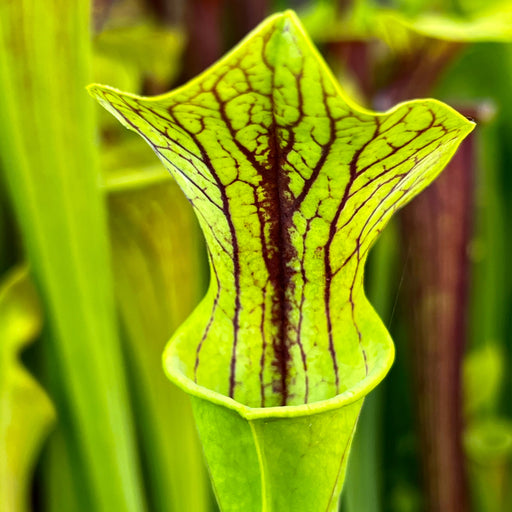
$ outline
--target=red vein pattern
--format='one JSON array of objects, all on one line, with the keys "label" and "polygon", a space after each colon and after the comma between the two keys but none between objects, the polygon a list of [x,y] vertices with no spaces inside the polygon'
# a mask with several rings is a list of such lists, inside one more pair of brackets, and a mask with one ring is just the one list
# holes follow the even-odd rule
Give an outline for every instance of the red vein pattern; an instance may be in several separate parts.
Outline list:
[{"label": "red vein pattern", "polygon": [[93,90],[107,109],[146,140],[179,183],[197,213],[208,244],[212,276],[209,292],[180,336],[184,341],[183,357],[187,375],[198,383],[251,406],[274,406],[306,403],[328,398],[345,391],[371,372],[386,332],[364,297],[363,270],[368,251],[392,214],[435,178],[470,128],[468,121],[436,101],[409,102],[385,114],[368,113],[350,105],[294,18],[282,15],[273,17],[217,65],[181,89],[159,98],[138,98],[105,87]]}]

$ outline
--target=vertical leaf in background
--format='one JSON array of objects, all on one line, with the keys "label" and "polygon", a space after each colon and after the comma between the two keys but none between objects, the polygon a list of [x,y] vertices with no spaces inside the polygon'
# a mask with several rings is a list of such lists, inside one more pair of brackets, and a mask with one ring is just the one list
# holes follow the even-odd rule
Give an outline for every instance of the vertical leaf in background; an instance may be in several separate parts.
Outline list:
[{"label": "vertical leaf in background", "polygon": [[167,380],[162,368],[162,355],[165,345],[173,332],[198,303],[204,290],[206,263],[203,259],[204,248],[198,225],[190,206],[174,181],[163,168],[152,169],[128,169],[108,175],[107,182],[116,295],[125,332],[136,423],[138,427],[143,466],[147,475],[148,500],[154,512],[182,511],[205,512],[211,509],[212,499],[188,396]]},{"label": "vertical leaf in background", "polygon": [[55,410],[47,395],[20,362],[20,351],[40,333],[42,318],[39,301],[28,275],[27,269],[21,267],[12,270],[4,277],[0,285],[0,483],[0,509],[6,512],[28,512],[30,501],[30,487],[32,472],[41,446],[55,420]]},{"label": "vertical leaf in background", "polygon": [[194,205],[209,248],[212,281],[206,297],[177,332],[166,353],[166,368],[172,380],[192,394],[197,422],[222,510],[336,510],[351,442],[363,397],[382,379],[391,364],[393,350],[389,335],[363,293],[363,271],[368,251],[393,213],[416,195],[437,176],[474,125],[445,105],[430,99],[403,104],[381,115],[357,107],[346,97],[312,45],[295,15],[288,12],[270,17],[226,57],[196,79],[173,92],[152,98],[140,97],[103,86],[92,86],[89,91],[128,128],[140,134],[154,149]]},{"label": "vertical leaf in background", "polygon": [[3,114],[0,129],[0,155],[8,189],[22,234],[26,251],[48,318],[49,335],[45,339],[52,382],[50,392],[57,408],[67,450],[73,458],[73,481],[89,499],[82,507],[93,511],[140,512],[144,508],[132,427],[117,331],[110,271],[105,207],[100,190],[92,103],[83,90],[89,78],[90,55],[89,2],[84,0],[70,2],[22,0],[0,3],[0,110]]},{"label": "vertical leaf in background", "polygon": [[185,24],[187,35],[187,42],[185,50],[184,61],[186,64],[183,69],[183,73],[180,81],[185,81],[190,79],[210,65],[223,53],[224,49],[222,30],[222,7],[226,0],[188,0],[185,4]]}]

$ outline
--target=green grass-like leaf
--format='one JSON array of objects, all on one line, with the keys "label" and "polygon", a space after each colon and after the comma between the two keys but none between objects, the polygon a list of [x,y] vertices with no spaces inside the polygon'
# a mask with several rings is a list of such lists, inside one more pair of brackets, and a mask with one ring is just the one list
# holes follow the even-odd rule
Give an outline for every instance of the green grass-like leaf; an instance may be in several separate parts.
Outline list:
[{"label": "green grass-like leaf", "polygon": [[59,414],[59,425],[68,451],[72,456],[73,481],[84,497],[83,510],[140,512],[144,506],[114,309],[105,206],[99,186],[99,173],[95,140],[94,106],[83,89],[90,79],[89,69],[91,56],[89,24],[89,1],[83,0],[74,2],[21,0],[0,3],[0,110],[2,117],[0,128],[0,158],[26,252],[48,319],[48,332],[42,351],[47,355],[51,383],[48,387]]}]

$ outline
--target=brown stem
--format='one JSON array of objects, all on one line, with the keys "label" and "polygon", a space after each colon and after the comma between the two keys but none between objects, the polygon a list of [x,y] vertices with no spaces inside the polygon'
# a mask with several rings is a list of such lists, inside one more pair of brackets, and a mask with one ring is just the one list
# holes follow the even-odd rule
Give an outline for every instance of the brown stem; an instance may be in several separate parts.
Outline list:
[{"label": "brown stem", "polygon": [[222,55],[224,48],[222,33],[222,14],[225,0],[188,0],[186,3],[185,20],[188,42],[185,52],[183,73],[180,81],[183,82],[194,77],[216,61]]},{"label": "brown stem", "polygon": [[229,22],[225,28],[228,29],[228,46],[231,47],[239,41],[260,23],[269,12],[269,0],[227,0],[227,5],[226,12]]},{"label": "brown stem", "polygon": [[474,166],[474,135],[469,135],[441,176],[402,213],[401,220],[404,247],[408,253],[408,315],[410,320],[412,360],[417,395],[419,432],[428,512],[467,512],[469,507],[462,438],[463,423],[462,412],[461,374],[463,353],[466,341],[469,273],[468,247],[472,230]]},{"label": "brown stem", "polygon": [[94,0],[92,3],[91,19],[93,27],[93,33],[99,33],[102,29],[109,16],[110,11],[115,0]]},{"label": "brown stem", "polygon": [[[418,423],[428,512],[468,512],[469,503],[462,438],[463,422],[462,415],[461,372],[466,336],[470,270],[467,249],[471,238],[474,185],[474,136],[470,136],[461,146],[458,152],[440,177],[401,214],[403,246],[407,252],[409,264],[407,310],[410,321],[414,376],[416,381],[416,402],[418,406]],[[376,67],[376,61],[366,59],[367,71],[361,70],[361,60],[352,61],[352,68],[376,109],[386,109],[401,101],[429,95],[442,74],[463,48],[462,44],[425,38],[411,53],[394,56],[394,60],[383,62],[380,74]],[[365,78],[373,73],[378,78],[384,79],[384,83],[370,83]],[[467,113],[473,117],[478,117],[478,112]]]},{"label": "brown stem", "polygon": [[372,41],[362,40],[347,40],[343,41],[330,41],[327,45],[327,51],[342,65],[344,69],[349,70],[351,74],[355,79],[360,91],[365,98],[371,98],[374,90],[374,70]]},{"label": "brown stem", "polygon": [[387,109],[399,102],[411,99],[426,97],[431,95],[433,89],[447,68],[460,53],[464,47],[462,43],[430,39],[426,39],[424,43],[410,53],[399,56],[393,64],[394,70],[388,82],[381,87],[375,99],[375,106],[379,109]]},{"label": "brown stem", "polygon": [[161,24],[175,24],[179,18],[180,9],[177,2],[170,2],[167,0],[145,0],[144,4],[145,3],[156,20]]}]

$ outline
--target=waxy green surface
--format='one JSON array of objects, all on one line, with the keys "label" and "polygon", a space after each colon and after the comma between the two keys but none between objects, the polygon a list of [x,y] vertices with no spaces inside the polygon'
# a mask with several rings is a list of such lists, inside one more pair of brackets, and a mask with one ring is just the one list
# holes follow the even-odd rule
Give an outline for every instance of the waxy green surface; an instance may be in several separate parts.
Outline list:
[{"label": "waxy green surface", "polygon": [[346,98],[291,11],[270,17],[226,57],[190,83],[166,95],[150,98],[139,97],[102,86],[92,86],[89,91],[128,128],[142,135],[175,178],[194,207],[207,242],[212,278],[206,297],[174,336],[164,358],[169,377],[196,397],[193,402],[216,493],[223,510],[335,510],[350,444],[363,397],[384,377],[393,359],[393,347],[386,329],[366,299],[363,287],[363,270],[368,251],[392,214],[432,181],[475,125],[442,103],[432,100],[411,101],[382,114],[365,111]]}]

